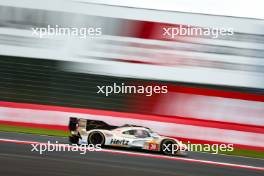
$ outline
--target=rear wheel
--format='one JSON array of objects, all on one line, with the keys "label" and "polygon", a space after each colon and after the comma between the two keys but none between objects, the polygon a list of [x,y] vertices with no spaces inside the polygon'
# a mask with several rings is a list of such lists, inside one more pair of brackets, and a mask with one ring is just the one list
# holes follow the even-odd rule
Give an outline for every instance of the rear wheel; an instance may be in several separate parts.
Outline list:
[{"label": "rear wheel", "polygon": [[90,133],[88,137],[88,144],[92,144],[94,145],[101,144],[101,146],[103,146],[105,142],[105,138],[103,133],[96,131],[91,133]]}]

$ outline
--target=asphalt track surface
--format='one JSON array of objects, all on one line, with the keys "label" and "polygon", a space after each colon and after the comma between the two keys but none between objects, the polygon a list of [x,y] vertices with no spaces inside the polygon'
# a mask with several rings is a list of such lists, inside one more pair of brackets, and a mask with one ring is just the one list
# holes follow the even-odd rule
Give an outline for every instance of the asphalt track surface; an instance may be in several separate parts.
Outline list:
[{"label": "asphalt track surface", "polygon": [[[264,175],[264,160],[251,158],[208,154],[204,153],[192,152],[187,158],[210,161],[252,166],[260,168],[261,169],[252,169],[226,166],[215,164],[210,164],[181,160],[173,160],[164,158],[160,158],[158,154],[153,154],[154,157],[142,156],[136,154],[140,152],[131,152],[131,155],[112,152],[88,152],[84,155],[82,155],[78,152],[47,152],[41,155],[37,152],[31,152],[32,147],[30,144],[26,144],[10,142],[6,142],[0,141],[0,175],[9,176],[29,176],[33,175],[42,176],[52,175],[65,176],[85,175],[94,176],[113,176],[111,175],[137,176],[205,176],[260,176]],[[6,139],[26,141],[33,141],[47,143],[47,141],[55,142],[57,141],[62,144],[68,144],[67,138],[44,136],[25,134],[0,132],[0,139]],[[115,148],[113,151],[117,151]]]}]

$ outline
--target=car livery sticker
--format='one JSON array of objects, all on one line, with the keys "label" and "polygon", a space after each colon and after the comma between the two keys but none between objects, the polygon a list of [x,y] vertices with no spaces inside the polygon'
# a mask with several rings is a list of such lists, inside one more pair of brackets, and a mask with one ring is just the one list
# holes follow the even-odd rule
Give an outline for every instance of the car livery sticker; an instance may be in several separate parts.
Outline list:
[{"label": "car livery sticker", "polygon": [[119,145],[126,145],[124,146],[128,145],[129,141],[127,140],[111,139],[110,144]]}]

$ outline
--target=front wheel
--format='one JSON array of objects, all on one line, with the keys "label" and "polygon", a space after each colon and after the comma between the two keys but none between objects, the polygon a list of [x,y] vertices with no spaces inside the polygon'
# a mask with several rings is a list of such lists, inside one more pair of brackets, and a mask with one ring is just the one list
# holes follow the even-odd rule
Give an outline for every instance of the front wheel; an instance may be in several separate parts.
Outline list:
[{"label": "front wheel", "polygon": [[177,145],[176,141],[170,139],[166,139],[164,140],[163,140],[161,144],[161,148],[160,150],[163,154],[168,155],[176,155],[178,151],[178,143]]}]

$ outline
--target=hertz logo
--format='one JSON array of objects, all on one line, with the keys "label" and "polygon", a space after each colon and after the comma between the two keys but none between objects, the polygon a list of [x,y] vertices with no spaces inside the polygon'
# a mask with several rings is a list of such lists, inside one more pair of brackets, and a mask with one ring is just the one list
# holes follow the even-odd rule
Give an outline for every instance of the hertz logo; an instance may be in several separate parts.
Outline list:
[{"label": "hertz logo", "polygon": [[126,140],[121,140],[113,139],[109,142],[112,144],[126,145],[128,145],[128,142],[130,141]]}]

